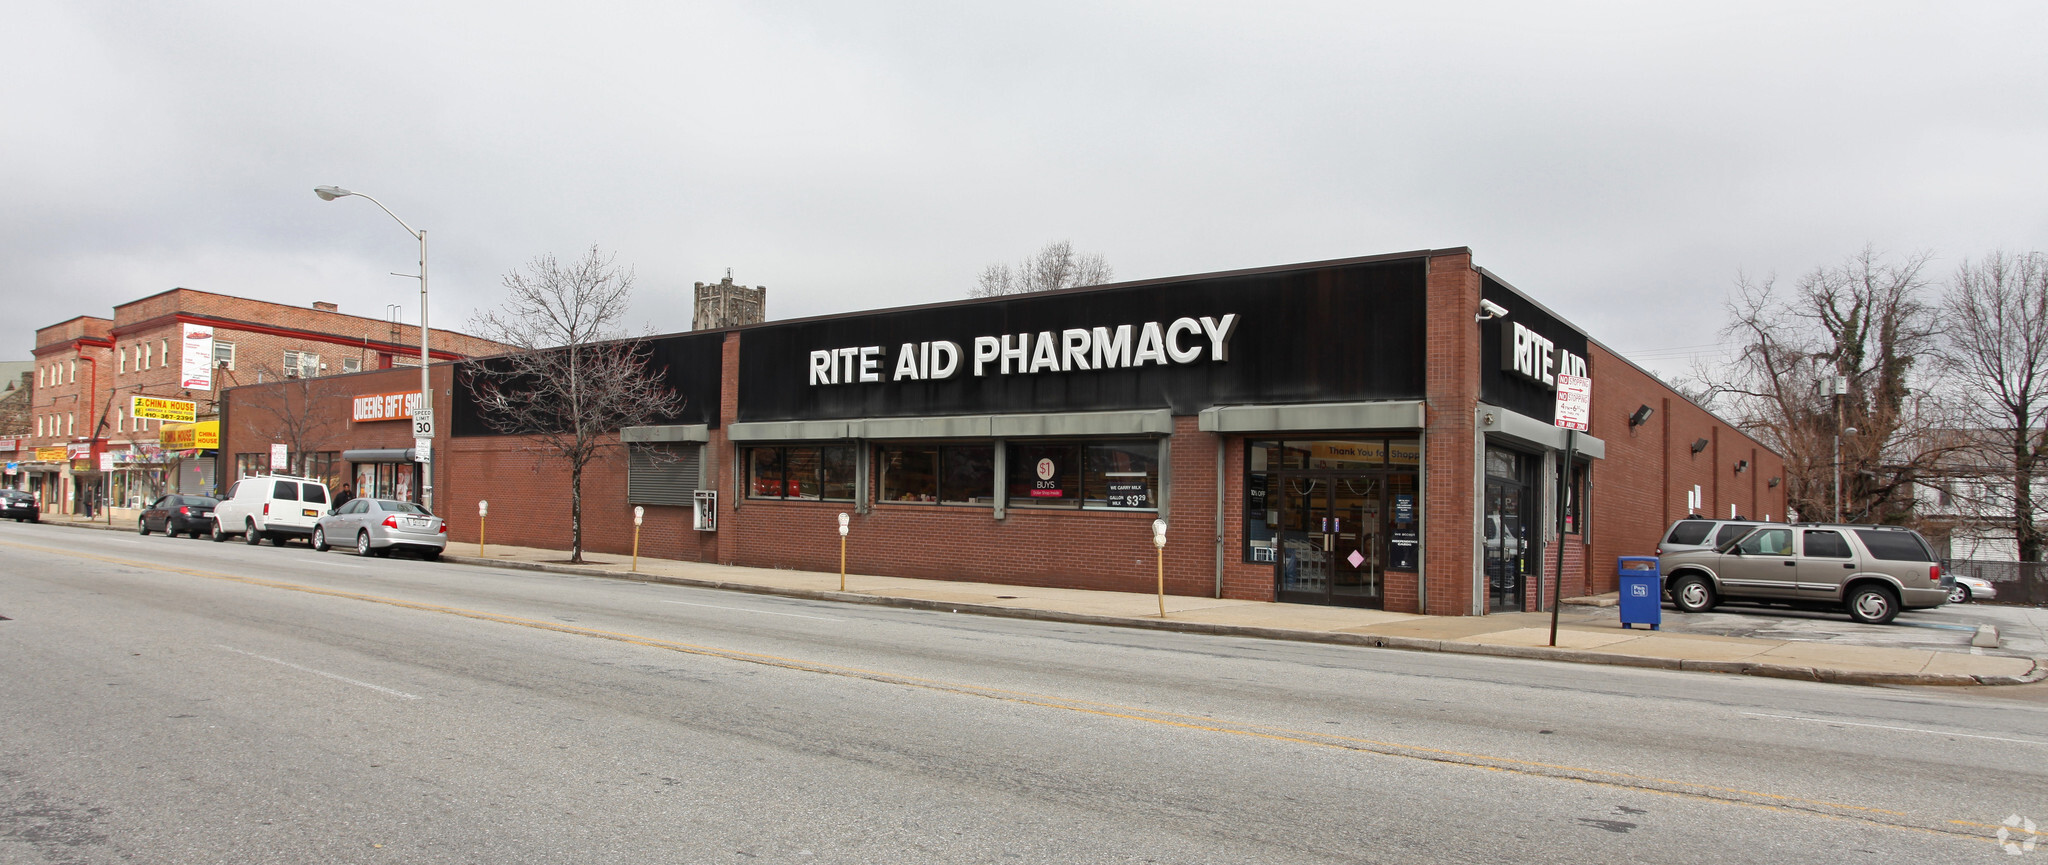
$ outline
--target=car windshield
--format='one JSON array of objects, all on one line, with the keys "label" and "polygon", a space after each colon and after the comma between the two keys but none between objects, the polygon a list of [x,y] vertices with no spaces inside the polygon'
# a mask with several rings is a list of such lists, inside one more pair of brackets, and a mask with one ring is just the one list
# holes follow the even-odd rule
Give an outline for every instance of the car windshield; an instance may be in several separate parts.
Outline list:
[{"label": "car windshield", "polygon": [[410,502],[391,500],[378,500],[377,504],[381,511],[432,516],[431,512],[420,506]]}]

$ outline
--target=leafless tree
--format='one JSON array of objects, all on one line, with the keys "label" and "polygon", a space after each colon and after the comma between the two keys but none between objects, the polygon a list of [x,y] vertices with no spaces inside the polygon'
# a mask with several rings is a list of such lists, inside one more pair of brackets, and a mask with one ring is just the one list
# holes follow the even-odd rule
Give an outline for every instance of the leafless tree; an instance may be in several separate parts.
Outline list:
[{"label": "leafless tree", "polygon": [[2037,520],[2033,478],[2048,462],[2048,432],[2041,425],[2048,417],[2048,258],[2037,252],[2018,255],[1995,252],[1979,261],[1960,264],[1941,305],[1947,334],[1941,364],[1960,395],[1967,425],[1981,438],[1986,457],[2003,450],[2002,459],[1985,459],[1979,468],[1988,477],[1968,486],[1976,500],[1963,503],[1988,515],[2009,519],[2022,561],[2042,561],[2045,535]]},{"label": "leafless tree", "polygon": [[571,563],[582,563],[582,482],[585,469],[596,457],[619,446],[616,435],[621,428],[672,419],[685,407],[683,398],[665,385],[663,373],[650,367],[651,353],[643,337],[629,337],[619,329],[630,299],[634,274],[618,267],[594,245],[580,260],[566,265],[545,254],[502,279],[508,294],[500,308],[473,317],[471,331],[519,350],[511,354],[467,363],[467,379],[487,424],[502,433],[525,436],[541,456],[567,464],[571,484]]},{"label": "leafless tree", "polygon": [[[1921,253],[1893,263],[1869,247],[1840,266],[1815,268],[1787,292],[1770,280],[1738,279],[1736,296],[1728,303],[1731,321],[1725,333],[1740,344],[1736,358],[1710,380],[1711,394],[1729,408],[1740,426],[1786,456],[1788,504],[1802,519],[1834,514],[1836,478],[1840,478],[1842,518],[1858,522],[1908,522],[1912,517],[1914,483],[1956,445],[1943,436],[1947,412],[1938,394],[1913,388],[1917,364],[1935,345],[1934,316],[1922,299],[1928,284],[1921,274],[1929,257]],[[1822,384],[1836,375],[1847,379],[1847,394],[1830,396]]]},{"label": "leafless tree", "polygon": [[1049,243],[1034,255],[1026,258],[1014,267],[1001,263],[990,264],[982,273],[969,293],[971,297],[989,297],[1027,293],[1108,283],[1113,277],[1113,270],[1101,253],[1075,253],[1069,241],[1062,240]]},{"label": "leafless tree", "polygon": [[315,379],[289,378],[266,365],[258,364],[260,378],[273,380],[268,387],[253,388],[242,404],[253,412],[244,422],[250,430],[287,446],[289,459],[287,471],[300,476],[309,476],[311,455],[328,449],[342,433],[345,424],[330,411],[316,410],[316,404],[329,393],[314,393]]}]

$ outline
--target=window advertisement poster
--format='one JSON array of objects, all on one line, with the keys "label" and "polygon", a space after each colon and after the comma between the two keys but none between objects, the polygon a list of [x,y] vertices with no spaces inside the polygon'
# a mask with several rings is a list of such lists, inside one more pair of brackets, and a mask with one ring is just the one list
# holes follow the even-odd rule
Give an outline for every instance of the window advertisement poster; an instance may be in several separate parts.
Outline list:
[{"label": "window advertisement poster", "polygon": [[1057,468],[1055,463],[1050,457],[1039,459],[1036,465],[1031,496],[1035,498],[1058,498],[1064,496],[1057,475]]},{"label": "window advertisement poster", "polygon": [[1415,521],[1415,496],[1411,494],[1396,494],[1394,498],[1394,522],[1398,525],[1412,525]]},{"label": "window advertisement poster", "polygon": [[1150,508],[1150,496],[1146,472],[1109,472],[1104,474],[1106,479],[1106,505],[1112,508]]},{"label": "window advertisement poster", "polygon": [[184,389],[212,389],[212,373],[214,346],[214,336],[211,328],[197,325],[186,325],[183,329],[181,381],[180,387]]}]

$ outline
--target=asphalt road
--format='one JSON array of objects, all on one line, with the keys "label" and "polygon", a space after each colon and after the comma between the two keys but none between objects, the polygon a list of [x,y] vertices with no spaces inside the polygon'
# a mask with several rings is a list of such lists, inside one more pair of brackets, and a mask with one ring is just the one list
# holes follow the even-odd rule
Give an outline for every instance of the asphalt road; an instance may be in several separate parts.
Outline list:
[{"label": "asphalt road", "polygon": [[1742,862],[2015,862],[1994,835],[2010,815],[2048,824],[2048,706],[1969,691],[1874,688],[1126,630],[817,602],[546,574],[0,523],[0,725],[0,862]]}]

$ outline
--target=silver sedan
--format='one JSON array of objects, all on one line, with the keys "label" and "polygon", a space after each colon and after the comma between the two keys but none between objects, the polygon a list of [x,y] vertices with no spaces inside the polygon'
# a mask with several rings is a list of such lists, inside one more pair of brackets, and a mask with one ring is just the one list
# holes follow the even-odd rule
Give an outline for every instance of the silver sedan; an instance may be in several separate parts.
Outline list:
[{"label": "silver sedan", "polygon": [[405,549],[429,560],[437,558],[446,546],[446,528],[443,520],[418,504],[396,500],[355,498],[336,508],[316,522],[312,539],[313,549],[323,552],[337,545],[352,545],[359,556],[387,556],[395,549]]}]

